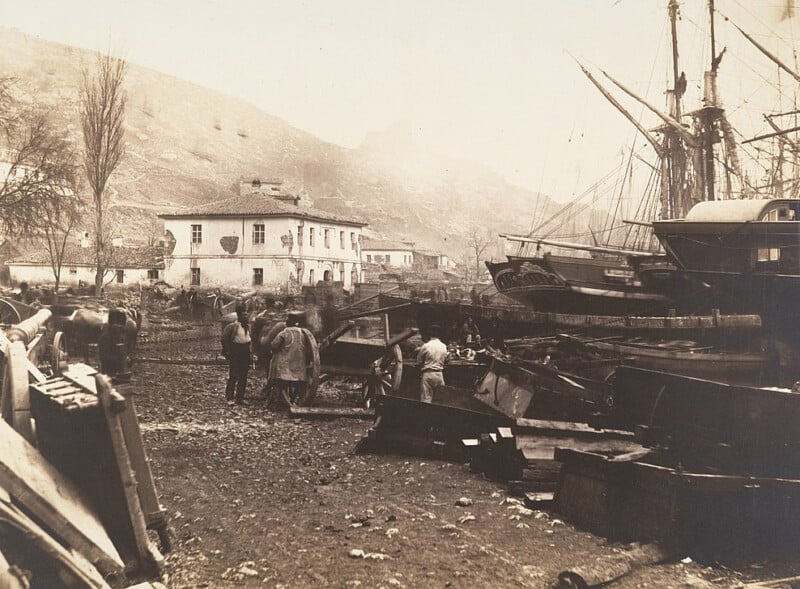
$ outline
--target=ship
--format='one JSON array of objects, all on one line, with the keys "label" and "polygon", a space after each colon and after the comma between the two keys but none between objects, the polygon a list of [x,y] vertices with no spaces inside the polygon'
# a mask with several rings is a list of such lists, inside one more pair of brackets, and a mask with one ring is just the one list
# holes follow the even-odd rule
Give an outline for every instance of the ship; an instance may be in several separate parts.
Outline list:
[{"label": "ship", "polygon": [[670,258],[684,275],[692,277],[710,285],[714,292],[716,304],[727,311],[761,314],[766,324],[787,327],[795,331],[800,323],[800,314],[795,307],[800,299],[800,199],[750,199],[709,201],[696,204],[683,219],[653,222],[654,231]]},{"label": "ship", "polygon": [[[649,204],[638,207],[654,217],[624,221],[629,227],[625,239],[634,237],[634,247],[566,242],[548,236],[500,234],[508,241],[518,244],[518,252],[503,262],[486,262],[498,291],[539,311],[581,314],[601,314],[629,316],[660,316],[670,314],[709,314],[716,308],[717,301],[710,285],[691,272],[685,272],[661,246],[663,242],[652,233],[652,219],[682,219],[696,203],[718,199],[714,165],[721,157],[729,170],[738,175],[740,168],[733,132],[717,97],[716,77],[723,52],[716,52],[712,35],[710,68],[704,75],[703,106],[692,112],[684,113],[681,100],[686,88],[686,75],[679,69],[677,32],[678,0],[670,0],[668,6],[672,46],[672,87],[667,90],[668,114],[654,107],[607,73],[602,72],[615,86],[654,113],[662,121],[659,127],[648,130],[579,62],[581,70],[609,101],[633,124],[652,146],[660,163],[653,170],[657,191],[657,206]],[[713,31],[714,7],[711,1],[709,15]],[[558,248],[558,254],[543,250],[548,247]],[[570,215],[573,209],[569,204],[564,210]],[[532,255],[526,252],[534,245],[536,249]],[[650,193],[643,198],[655,199]]]}]

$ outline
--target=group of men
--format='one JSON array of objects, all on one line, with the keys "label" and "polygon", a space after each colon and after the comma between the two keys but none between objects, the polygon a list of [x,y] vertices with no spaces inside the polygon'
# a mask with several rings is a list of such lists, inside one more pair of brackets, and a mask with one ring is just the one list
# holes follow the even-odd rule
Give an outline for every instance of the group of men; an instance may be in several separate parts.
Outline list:
[{"label": "group of men", "polygon": [[[268,348],[271,353],[267,383],[267,387],[280,392],[286,400],[294,401],[302,394],[309,380],[311,355],[309,349],[313,344],[313,335],[301,326],[302,313],[289,313],[285,326],[278,324],[273,329],[261,334],[259,343],[261,348]],[[250,320],[246,307],[239,305],[236,310],[236,320],[225,327],[222,334],[222,350],[229,363],[229,373],[224,396],[229,404],[244,405],[245,392],[252,355],[252,341]],[[439,325],[432,325],[427,331],[428,340],[418,349],[417,360],[420,372],[420,401],[431,404],[436,388],[445,384],[443,374],[449,353],[448,347],[441,340]],[[480,333],[470,317],[462,327],[461,338],[466,345],[480,343]]]},{"label": "group of men", "polygon": [[[262,334],[258,343],[264,347],[268,347],[271,353],[267,383],[267,387],[278,391],[288,399],[293,400],[301,394],[308,380],[310,351],[313,340],[312,334],[301,326],[302,313],[289,313],[285,326],[276,333],[272,330]],[[249,370],[252,358],[251,348],[253,344],[249,314],[245,306],[241,305],[236,307],[236,320],[225,327],[222,334],[222,351],[229,364],[229,376],[226,384],[225,397],[228,404],[243,405]]]}]

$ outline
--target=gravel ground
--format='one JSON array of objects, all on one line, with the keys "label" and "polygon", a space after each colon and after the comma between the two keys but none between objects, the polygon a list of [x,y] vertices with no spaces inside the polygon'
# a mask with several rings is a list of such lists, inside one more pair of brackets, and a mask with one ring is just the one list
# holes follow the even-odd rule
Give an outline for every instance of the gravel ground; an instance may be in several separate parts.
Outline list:
[{"label": "gravel ground", "polygon": [[[555,513],[527,510],[500,485],[471,473],[464,465],[405,457],[357,455],[353,449],[372,423],[354,419],[303,421],[267,411],[261,389],[264,374],[251,374],[245,407],[228,407],[222,397],[227,367],[214,363],[220,346],[218,326],[185,323],[178,319],[158,324],[156,318],[145,323],[137,357],[151,359],[134,365],[135,383],[126,388],[133,391],[158,490],[170,517],[175,549],[167,556],[166,585],[176,588],[189,587],[518,587],[541,588],[554,586],[559,571],[614,554],[620,547],[562,521]],[[732,587],[741,579],[755,579],[800,572],[797,566],[762,562],[702,566],[689,560],[649,567],[633,573],[611,585],[615,588]],[[463,496],[473,502],[463,508],[455,504]],[[339,400],[348,398],[348,387],[342,387]],[[155,358],[178,363],[154,363]]]}]

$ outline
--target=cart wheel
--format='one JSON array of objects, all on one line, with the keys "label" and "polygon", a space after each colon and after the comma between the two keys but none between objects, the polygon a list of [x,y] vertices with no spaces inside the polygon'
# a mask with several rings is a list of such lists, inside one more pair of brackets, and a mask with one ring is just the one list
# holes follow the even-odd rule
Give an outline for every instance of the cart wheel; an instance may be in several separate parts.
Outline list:
[{"label": "cart wheel", "polygon": [[307,348],[310,352],[310,359],[307,384],[296,400],[296,404],[307,407],[313,405],[315,400],[319,384],[320,366],[319,347],[316,340],[311,332],[307,329],[303,329],[304,336],[306,337]]},{"label": "cart wheel", "polygon": [[5,300],[0,299],[0,324],[11,325],[15,325],[21,321],[21,316],[15,307]]},{"label": "cart wheel", "polygon": [[61,376],[62,372],[67,368],[68,362],[68,356],[66,348],[66,337],[64,333],[58,330],[55,335],[51,347],[51,355],[50,362],[52,371],[55,376]]},{"label": "cart wheel", "polygon": [[402,352],[399,345],[394,345],[379,359],[374,362],[371,367],[371,373],[364,385],[362,390],[363,406],[371,409],[374,399],[379,395],[384,395],[396,392],[400,389],[403,369]]},{"label": "cart wheel", "polygon": [[216,295],[213,300],[212,307],[212,317],[215,321],[221,318],[223,313],[223,309],[224,303],[222,297]]}]

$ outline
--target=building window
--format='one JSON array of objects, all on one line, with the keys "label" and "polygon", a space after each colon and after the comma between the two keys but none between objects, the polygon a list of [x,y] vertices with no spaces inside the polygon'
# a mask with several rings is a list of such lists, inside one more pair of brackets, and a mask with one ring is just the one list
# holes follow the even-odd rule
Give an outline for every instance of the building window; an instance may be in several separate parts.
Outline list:
[{"label": "building window", "polygon": [[757,248],[757,261],[760,262],[776,261],[780,259],[780,249],[776,248]]},{"label": "building window", "polygon": [[351,247],[353,251],[357,251],[357,245],[358,241],[355,232],[351,232],[350,234],[351,240]]},{"label": "building window", "polygon": [[200,268],[190,268],[190,285],[195,286],[200,285]]},{"label": "building window", "polygon": [[[314,269],[310,269],[309,272],[309,283],[312,287],[315,283],[315,273]],[[313,232],[313,228],[311,231]]]},{"label": "building window", "polygon": [[77,268],[73,267],[72,267],[70,268],[69,269],[69,274],[72,275],[77,275]]},{"label": "building window", "polygon": [[358,281],[358,272],[355,266],[354,266],[351,272],[351,285],[355,285]]},{"label": "building window", "polygon": [[345,233],[344,231],[340,231],[340,247],[341,249],[345,249]]},{"label": "building window", "polygon": [[150,280],[158,280],[159,278],[159,270],[157,269],[149,269],[148,271],[147,278]]},{"label": "building window", "polygon": [[124,270],[116,270],[116,282],[120,284],[124,282]]},{"label": "building window", "polygon": [[297,243],[298,247],[303,245],[303,226],[298,226],[297,229]]},{"label": "building window", "polygon": [[372,256],[371,254],[367,254],[366,257],[367,262],[370,263],[372,262]]},{"label": "building window", "polygon": [[265,224],[253,224],[253,244],[265,244]]},{"label": "building window", "polygon": [[390,264],[391,262],[391,257],[388,253],[385,257],[385,262],[386,264]]},{"label": "building window", "polygon": [[310,247],[314,247],[314,239],[315,235],[314,234],[315,232],[313,227],[309,229],[309,245]]},{"label": "building window", "polygon": [[328,249],[330,249],[330,230],[328,229],[324,229],[324,247]]},{"label": "building window", "polygon": [[259,286],[263,285],[263,268],[253,268],[253,286]]},{"label": "building window", "polygon": [[339,275],[339,281],[343,283],[344,283],[345,277],[345,272],[344,270],[340,270]]},{"label": "building window", "polygon": [[198,224],[191,224],[191,240],[192,244],[198,244],[202,243],[202,225]]}]

